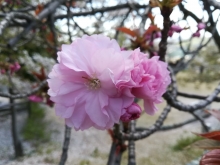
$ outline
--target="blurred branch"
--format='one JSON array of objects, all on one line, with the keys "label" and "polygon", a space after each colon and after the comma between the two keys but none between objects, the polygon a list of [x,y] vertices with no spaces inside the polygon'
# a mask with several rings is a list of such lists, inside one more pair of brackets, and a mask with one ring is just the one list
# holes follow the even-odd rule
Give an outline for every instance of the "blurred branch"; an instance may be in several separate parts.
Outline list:
[{"label": "blurred branch", "polygon": [[111,136],[112,138],[112,143],[108,159],[107,165],[120,165],[121,163],[122,154],[123,154],[126,149],[125,142],[123,139],[117,139],[117,136],[120,132],[120,128],[121,122],[119,126],[119,124],[115,124],[114,127],[114,129]]},{"label": "blurred branch", "polygon": [[213,6],[217,9],[220,9],[220,2],[218,2],[215,0],[208,0],[208,3]]},{"label": "blurred branch", "polygon": [[195,113],[196,112],[191,112],[192,115],[199,121],[200,121],[201,124],[206,132],[210,131],[209,130],[209,128],[206,124],[202,117]]},{"label": "blurred branch", "polygon": [[50,15],[50,14],[55,12],[57,7],[62,4],[62,3],[66,1],[67,0],[56,0],[58,1],[54,1],[48,4],[46,8],[41,12],[39,14],[37,17],[37,20],[32,21],[32,23],[19,34],[15,37],[9,40],[8,45],[10,47],[11,47],[15,46],[20,39],[24,36],[28,34],[30,30],[31,30],[39,24],[42,20]]},{"label": "blurred branch", "polygon": [[161,32],[162,35],[161,40],[159,44],[159,48],[158,55],[160,56],[160,60],[163,61],[165,61],[165,57],[167,49],[167,45],[168,33],[171,26],[170,15],[172,13],[172,9],[168,7],[165,7],[165,6],[161,9],[161,13],[164,19],[163,24],[163,30]]},{"label": "blurred branch", "polygon": [[23,19],[27,21],[30,21],[34,19],[33,16],[30,15],[25,13],[11,12],[7,14],[5,14],[1,15],[5,17],[4,18],[0,23],[0,35],[2,35],[5,28],[6,28],[10,25],[11,26],[13,26],[9,24],[12,23],[13,19],[17,18],[19,19]]},{"label": "blurred branch", "polygon": [[70,140],[71,132],[71,128],[65,125],[65,134],[64,138],[63,149],[59,165],[65,165],[68,155],[68,151]]},{"label": "blurred branch", "polygon": [[197,23],[202,22],[202,20],[198,18],[195,14],[190,11],[186,9],[182,3],[179,4],[179,9],[183,12],[184,16],[184,19],[188,18],[186,17],[188,16],[192,17]]},{"label": "blurred branch", "polygon": [[[55,19],[62,19],[70,17],[78,16],[82,16],[93,15],[97,13],[101,13],[117,10],[127,8],[131,9],[131,8],[130,4],[120,4],[120,5],[108,7],[104,7],[99,9],[95,9],[91,11],[82,12],[74,13],[70,13],[70,15],[69,16],[65,14],[63,15],[59,15],[55,16]],[[141,8],[145,8],[149,5],[141,5],[137,3],[135,3],[131,5],[135,6],[134,7],[139,9]]]},{"label": "blurred branch", "polygon": [[8,93],[0,92],[0,96],[3,97],[15,99],[18,98],[24,98],[29,96],[35,93],[47,84],[47,80],[42,81],[39,85],[37,85],[39,86],[30,91],[25,93],[16,94],[12,94]]}]

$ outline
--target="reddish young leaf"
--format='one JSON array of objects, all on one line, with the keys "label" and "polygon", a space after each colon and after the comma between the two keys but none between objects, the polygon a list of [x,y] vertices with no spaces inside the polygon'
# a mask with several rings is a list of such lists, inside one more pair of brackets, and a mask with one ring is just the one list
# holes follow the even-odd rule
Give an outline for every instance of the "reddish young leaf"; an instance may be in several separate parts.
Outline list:
[{"label": "reddish young leaf", "polygon": [[41,67],[40,73],[34,72],[31,73],[38,78],[38,79],[42,81],[46,79],[46,75],[43,67]]},{"label": "reddish young leaf", "polygon": [[154,24],[155,15],[154,17],[150,11],[148,14],[147,14],[153,24]]},{"label": "reddish young leaf", "polygon": [[117,30],[124,33],[129,35],[133,37],[136,37],[137,35],[137,33],[136,32],[125,27],[118,27]]},{"label": "reddish young leaf", "polygon": [[218,110],[207,110],[209,111],[205,111],[207,112],[214,116],[215,117],[220,121],[220,111]]},{"label": "reddish young leaf", "polygon": [[144,36],[148,35],[154,32],[160,31],[160,27],[159,29],[156,25],[152,25],[145,31]]},{"label": "reddish young leaf", "polygon": [[54,36],[52,32],[50,32],[50,33],[46,35],[46,38],[48,42],[52,44],[53,42],[54,44]]},{"label": "reddish young leaf", "polygon": [[38,4],[35,10],[35,15],[39,15],[39,13],[43,10],[44,6],[42,4]]},{"label": "reddish young leaf", "polygon": [[220,131],[215,131],[211,132],[202,134],[195,133],[195,134],[203,137],[206,138],[215,140],[220,141]]},{"label": "reddish young leaf", "polygon": [[113,130],[109,129],[107,130],[113,141],[114,141],[114,135]]},{"label": "reddish young leaf", "polygon": [[200,164],[198,165],[220,165],[220,149],[215,149],[217,150],[213,150],[205,154],[200,161]]}]

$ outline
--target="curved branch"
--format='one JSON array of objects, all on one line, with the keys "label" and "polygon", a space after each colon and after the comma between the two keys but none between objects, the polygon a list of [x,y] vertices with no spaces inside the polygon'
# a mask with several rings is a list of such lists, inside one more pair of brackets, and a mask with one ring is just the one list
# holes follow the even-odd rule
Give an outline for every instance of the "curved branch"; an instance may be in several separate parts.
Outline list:
[{"label": "curved branch", "polygon": [[216,88],[211,95],[210,95],[204,100],[200,101],[200,102],[193,105],[188,105],[181,102],[175,99],[174,98],[169,92],[166,92],[163,96],[165,100],[166,100],[169,105],[181,111],[193,112],[194,111],[198,109],[204,108],[205,107],[211,103],[212,103],[212,102],[217,96],[220,92],[220,83]]},{"label": "curved branch", "polygon": [[130,140],[139,140],[145,138],[149,136],[160,129],[160,128],[163,124],[164,121],[169,113],[171,109],[171,108],[168,104],[164,109],[160,116],[159,117],[156,121],[155,123],[150,129],[142,131],[142,132],[129,133],[129,134],[121,132],[120,133],[118,136],[119,139]]}]

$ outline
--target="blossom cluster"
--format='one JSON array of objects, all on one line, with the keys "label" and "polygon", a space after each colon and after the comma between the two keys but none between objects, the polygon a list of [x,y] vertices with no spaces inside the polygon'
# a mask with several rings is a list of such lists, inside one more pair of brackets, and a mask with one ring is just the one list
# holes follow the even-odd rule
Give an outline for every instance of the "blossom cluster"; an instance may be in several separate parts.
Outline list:
[{"label": "blossom cluster", "polygon": [[74,130],[84,130],[93,127],[102,130],[112,128],[114,124],[119,122],[121,120],[125,122],[138,118],[141,113],[141,109],[139,105],[133,102],[135,98],[140,98],[144,100],[144,108],[146,113],[153,115],[157,110],[155,104],[162,102],[162,96],[170,82],[170,78],[166,63],[159,60],[159,56],[155,56],[149,59],[147,54],[141,53],[139,49],[133,51],[129,50],[122,50],[116,41],[102,35],[93,35],[91,36],[83,36],[82,38],[75,40],[71,45],[62,45],[62,49],[58,53],[58,64],[54,64],[52,71],[50,72],[48,81],[49,87],[48,94],[50,95],[50,99],[55,103],[55,108],[56,114],[62,118],[64,118],[67,125],[76,129]]},{"label": "blossom cluster", "polygon": [[[188,28],[182,28],[178,25],[172,25],[169,30],[168,34],[171,38],[173,36],[174,32],[179,33],[184,30]],[[197,24],[197,31],[191,35],[193,36],[191,37],[200,37],[200,31],[206,28],[206,25],[203,23],[201,22]]]},{"label": "blossom cluster", "polygon": [[11,74],[18,71],[21,67],[19,63],[18,62],[10,63],[2,63],[1,61],[0,66],[0,72],[1,74],[5,74],[7,70],[8,72],[9,70],[10,75]]}]

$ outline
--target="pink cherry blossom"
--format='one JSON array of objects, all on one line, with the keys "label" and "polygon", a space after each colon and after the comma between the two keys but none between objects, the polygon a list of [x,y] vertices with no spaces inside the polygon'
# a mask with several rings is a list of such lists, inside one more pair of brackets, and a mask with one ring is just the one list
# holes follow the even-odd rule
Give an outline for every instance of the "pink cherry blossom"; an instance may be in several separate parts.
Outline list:
[{"label": "pink cherry blossom", "polygon": [[182,31],[184,29],[179,26],[177,25],[172,25],[170,29],[171,30],[178,33]]},{"label": "pink cherry blossom", "polygon": [[43,98],[39,96],[35,95],[32,95],[28,97],[29,100],[33,102],[42,102],[43,100]]},{"label": "pink cherry blossom", "polygon": [[201,22],[200,24],[199,22],[197,26],[198,30],[198,31],[206,28],[206,24],[205,24]]},{"label": "pink cherry blossom", "polygon": [[148,55],[141,53],[139,49],[135,49],[131,57],[133,59],[134,63],[134,68],[131,72],[131,80],[128,82],[120,82],[117,84],[118,88],[122,89],[127,88],[131,89],[131,93],[136,97],[139,98],[144,99],[144,108],[147,114],[153,115],[157,110],[155,104],[161,103],[162,101],[162,96],[165,92],[167,87],[170,83],[171,82],[169,74],[169,72],[167,69],[167,65],[165,62],[159,61],[159,56],[155,56],[150,59],[146,58]]},{"label": "pink cherry blossom", "polygon": [[133,104],[127,108],[126,108],[124,113],[121,117],[120,119],[124,122],[129,122],[130,120],[134,120],[140,117],[141,111],[141,109],[139,105],[135,103],[131,103]]},{"label": "pink cherry blossom", "polygon": [[159,56],[155,56],[150,59],[146,60],[143,61],[140,66],[144,71],[141,76],[142,78],[140,82],[138,79],[139,87],[133,88],[132,90],[132,94],[137,97],[140,98],[144,99],[144,107],[147,114],[153,115],[157,110],[155,104],[163,102],[162,101],[162,96],[165,92],[167,87],[170,83],[170,79],[169,72],[167,69],[167,64],[161,61],[159,61]]},{"label": "pink cherry blossom", "polygon": [[200,37],[200,32],[198,31],[192,34],[194,35],[191,36],[196,37]]},{"label": "pink cherry blossom", "polygon": [[172,25],[170,28],[169,33],[168,31],[168,36],[172,37],[172,36],[174,32],[179,33],[184,29],[177,25]]},{"label": "pink cherry blossom", "polygon": [[133,103],[134,98],[129,88],[125,88],[121,89],[117,88],[116,84],[122,82],[129,82],[131,79],[131,72],[134,68],[134,63],[131,57],[133,51],[121,51],[119,46],[115,40],[111,40],[107,37],[100,35],[93,35],[91,36],[84,36],[80,39],[75,40],[71,45],[62,45],[62,49],[58,54],[58,61],[59,63],[54,66],[49,76],[48,85],[49,83],[49,89],[48,93],[52,101],[55,102],[55,110],[57,115],[65,119],[67,125],[76,129],[74,130],[84,130],[93,126],[98,129],[108,129],[113,127],[114,123],[118,123],[125,109]]},{"label": "pink cherry blossom", "polygon": [[10,69],[12,73],[18,71],[21,67],[19,63],[18,62],[14,62],[16,63],[10,65]]},{"label": "pink cherry blossom", "polygon": [[169,72],[167,69],[167,64],[161,61],[159,61],[159,56],[155,56],[150,59],[146,59],[145,57],[146,55],[140,52],[137,48],[133,53],[132,57],[136,59],[139,59],[139,63],[137,63],[131,73],[132,80],[135,85],[132,89],[132,94],[136,97],[144,99],[144,106],[146,113],[152,115],[156,112],[157,108],[155,107],[155,103],[159,103],[162,102],[162,96],[165,92],[167,87],[170,83],[170,79]]},{"label": "pink cherry blossom", "polygon": [[5,74],[6,73],[5,69],[1,69],[0,72],[1,74]]}]

